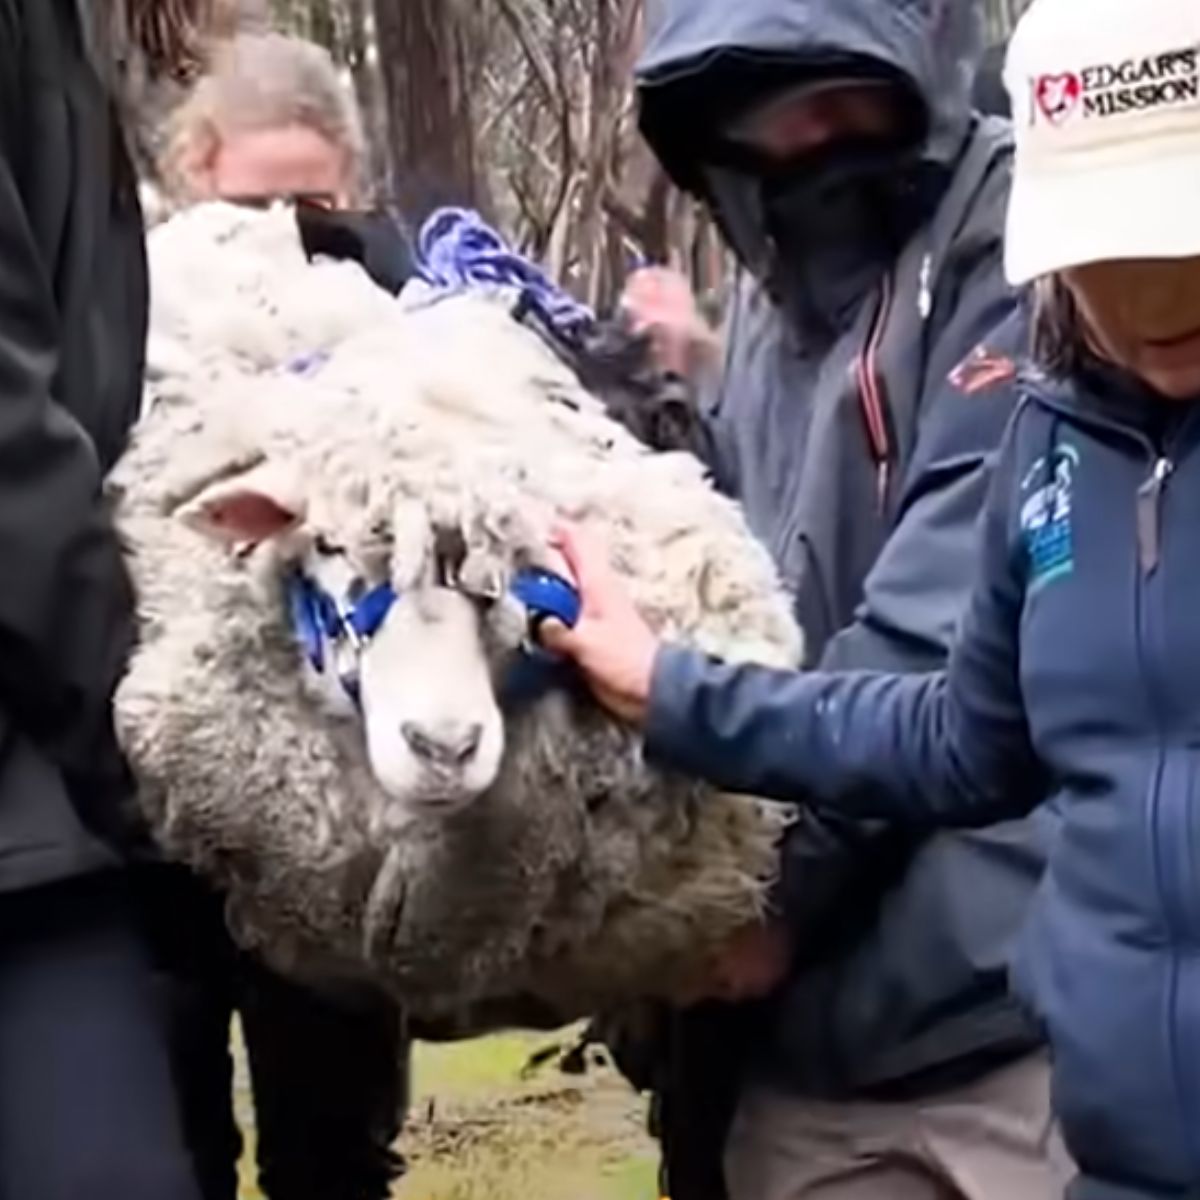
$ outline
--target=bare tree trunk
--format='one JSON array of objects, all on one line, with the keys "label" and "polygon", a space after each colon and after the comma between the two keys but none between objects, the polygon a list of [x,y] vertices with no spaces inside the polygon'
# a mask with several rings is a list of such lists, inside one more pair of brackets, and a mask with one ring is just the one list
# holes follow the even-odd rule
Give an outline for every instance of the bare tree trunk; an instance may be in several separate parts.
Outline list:
[{"label": "bare tree trunk", "polygon": [[454,0],[374,0],[378,48],[385,93],[393,196],[408,219],[418,222],[439,204],[462,204],[486,209],[486,188],[476,163],[472,106],[465,82],[469,62],[468,31]]},{"label": "bare tree trunk", "polygon": [[335,15],[332,0],[309,0],[309,38],[323,46],[337,59],[342,58],[338,34],[338,25]]},{"label": "bare tree trunk", "polygon": [[362,120],[366,146],[364,170],[367,197],[373,201],[385,191],[389,174],[387,124],[381,92],[382,88],[378,68],[371,57],[371,32],[368,27],[366,0],[345,0],[345,26],[344,53]]}]

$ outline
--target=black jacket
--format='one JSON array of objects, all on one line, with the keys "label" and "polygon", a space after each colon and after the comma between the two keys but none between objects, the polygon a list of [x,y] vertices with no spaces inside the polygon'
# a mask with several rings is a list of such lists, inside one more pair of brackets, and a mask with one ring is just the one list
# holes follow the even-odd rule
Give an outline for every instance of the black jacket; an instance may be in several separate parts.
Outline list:
[{"label": "black jacket", "polygon": [[139,405],[147,301],[141,221],[135,186],[109,96],[91,59],[75,0],[0,0],[0,563],[0,891],[12,891],[114,865],[127,783],[111,728],[109,700],[127,648],[132,606],[116,540],[101,506],[101,477],[117,456]]}]

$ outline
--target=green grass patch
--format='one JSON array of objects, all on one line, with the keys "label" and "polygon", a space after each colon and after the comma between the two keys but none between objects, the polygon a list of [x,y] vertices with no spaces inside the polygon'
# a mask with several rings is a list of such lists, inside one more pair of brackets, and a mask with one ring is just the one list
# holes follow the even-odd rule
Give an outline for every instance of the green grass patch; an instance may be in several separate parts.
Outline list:
[{"label": "green grass patch", "polygon": [[[455,1044],[419,1044],[415,1050],[410,1122],[400,1142],[411,1169],[394,1191],[395,1200],[656,1200],[657,1155],[644,1130],[644,1105],[608,1067],[590,1071],[583,1077],[563,1076],[551,1062],[530,1075],[525,1069],[533,1053],[570,1036],[511,1034]],[[237,1107],[247,1145],[241,1168],[241,1200],[265,1200],[253,1184],[254,1127],[240,1040],[234,1037],[239,1065]]]},{"label": "green grass patch", "polygon": [[532,1054],[556,1039],[551,1035],[506,1034],[467,1042],[443,1044],[418,1043],[414,1051],[413,1074],[413,1095],[445,1101],[463,1098],[476,1098],[498,1091],[509,1091],[522,1086],[522,1073]]}]

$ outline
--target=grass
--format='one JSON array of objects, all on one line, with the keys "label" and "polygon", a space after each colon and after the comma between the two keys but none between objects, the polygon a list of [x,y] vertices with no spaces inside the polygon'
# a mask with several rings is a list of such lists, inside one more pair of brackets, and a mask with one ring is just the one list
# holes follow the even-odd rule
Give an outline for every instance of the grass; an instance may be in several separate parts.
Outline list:
[{"label": "grass", "polygon": [[[411,1169],[392,1194],[398,1200],[656,1200],[656,1151],[644,1131],[644,1105],[604,1062],[582,1076],[565,1076],[551,1063],[532,1073],[524,1071],[532,1053],[559,1039],[513,1034],[451,1045],[417,1045],[414,1058],[413,1101],[402,1145]],[[239,1051],[238,1110],[248,1145],[242,1166],[242,1200],[263,1200],[253,1183],[253,1117]]]}]

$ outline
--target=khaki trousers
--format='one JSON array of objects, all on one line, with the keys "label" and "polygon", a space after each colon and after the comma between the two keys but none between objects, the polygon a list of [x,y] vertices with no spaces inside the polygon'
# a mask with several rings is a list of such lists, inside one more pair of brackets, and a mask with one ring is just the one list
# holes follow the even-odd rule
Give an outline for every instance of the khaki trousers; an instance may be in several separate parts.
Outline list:
[{"label": "khaki trousers", "polygon": [[1001,1069],[965,1087],[906,1103],[829,1103],[798,1098],[761,1087],[747,1089],[740,1103],[727,1148],[725,1164],[730,1200],[1060,1200],[1076,1171],[1059,1137],[1050,1109],[1048,1060],[1038,1054]]}]

